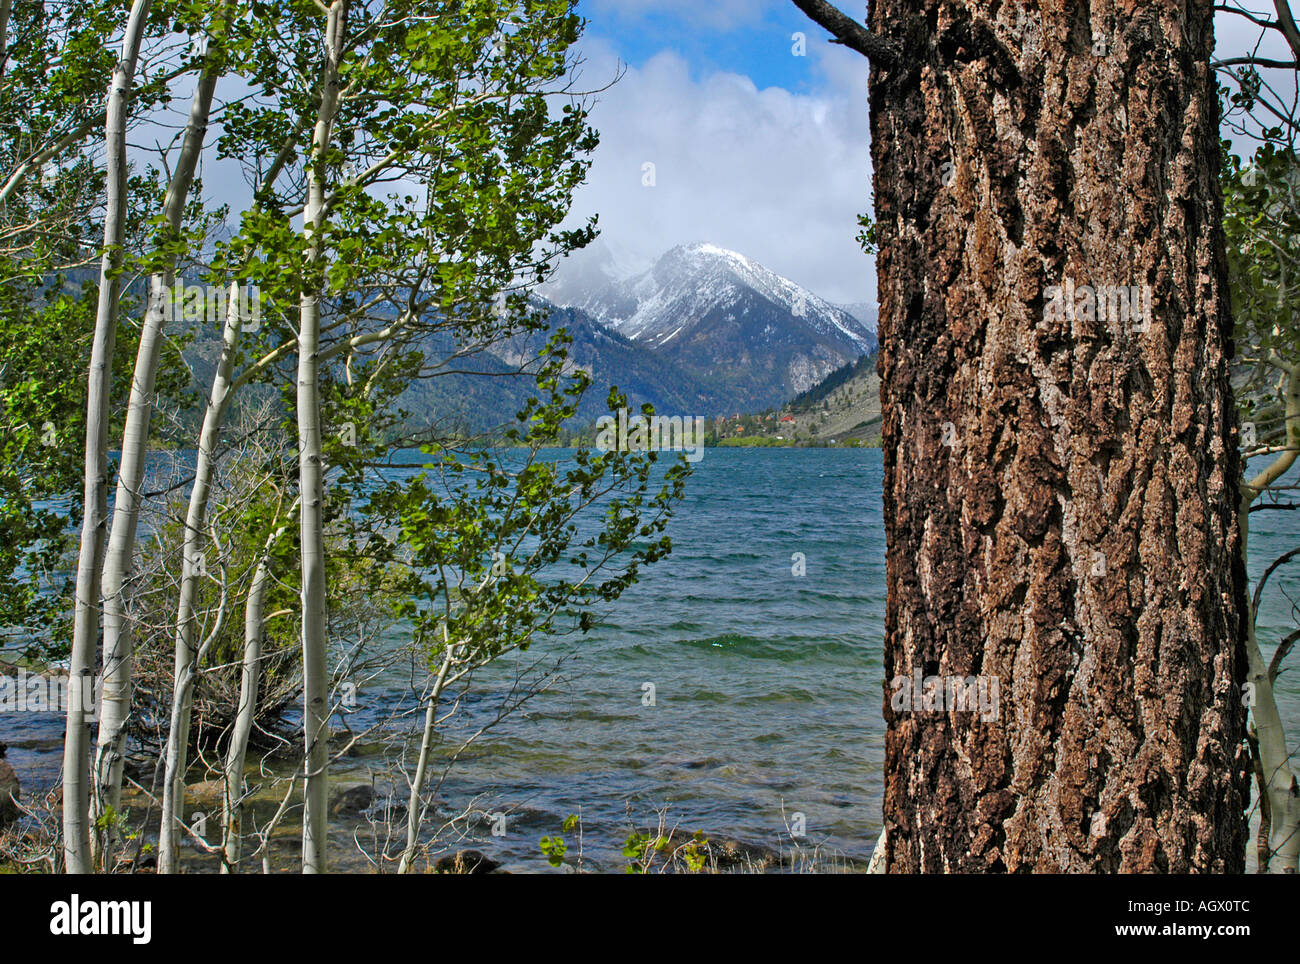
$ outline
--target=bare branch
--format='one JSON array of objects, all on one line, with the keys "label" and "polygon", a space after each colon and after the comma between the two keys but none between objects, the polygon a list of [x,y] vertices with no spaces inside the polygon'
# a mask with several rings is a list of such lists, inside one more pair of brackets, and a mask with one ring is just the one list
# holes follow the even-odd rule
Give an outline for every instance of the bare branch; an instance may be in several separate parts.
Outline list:
[{"label": "bare branch", "polygon": [[1281,670],[1282,663],[1295,643],[1300,640],[1300,630],[1295,630],[1283,639],[1278,645],[1271,660],[1268,672],[1270,681],[1275,681]]},{"label": "bare branch", "polygon": [[894,43],[873,33],[831,4],[822,0],[793,0],[794,4],[812,20],[830,32],[836,42],[846,46],[883,65],[894,65],[901,59],[901,52]]}]

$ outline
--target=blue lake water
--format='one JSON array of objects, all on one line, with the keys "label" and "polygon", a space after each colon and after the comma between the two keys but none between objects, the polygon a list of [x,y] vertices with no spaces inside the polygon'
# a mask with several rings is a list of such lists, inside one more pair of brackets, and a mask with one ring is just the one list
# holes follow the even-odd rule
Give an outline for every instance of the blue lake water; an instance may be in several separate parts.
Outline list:
[{"label": "blue lake water", "polygon": [[[618,847],[633,823],[645,829],[660,808],[669,807],[670,824],[788,849],[790,815],[803,814],[807,833],[798,843],[865,860],[879,835],[883,753],[882,647],[885,593],[885,546],[881,513],[882,458],[879,450],[744,449],[709,449],[688,483],[686,499],[670,528],[675,550],[609,609],[604,623],[580,643],[549,648],[574,655],[562,684],[487,735],[455,769],[445,788],[449,801],[508,813],[505,837],[478,836],[476,844],[513,862],[539,863],[538,837],[556,832],[565,815],[582,812],[588,854],[605,866],[618,864]],[[1298,623],[1286,595],[1300,600],[1299,565],[1274,573],[1257,622],[1266,652]],[[1300,541],[1295,512],[1254,512],[1250,577]],[[1279,697],[1293,733],[1300,727],[1300,687],[1284,676]],[[464,728],[482,723],[497,705],[497,694],[467,701]],[[654,684],[655,706],[644,706],[642,686]],[[795,576],[793,554],[803,553],[806,575]]]},{"label": "blue lake water", "polygon": [[[597,867],[616,869],[623,840],[634,826],[647,829],[667,807],[669,825],[788,849],[788,827],[797,812],[807,824],[800,844],[865,860],[879,835],[883,742],[881,658],[885,594],[884,545],[880,501],[882,464],[879,450],[709,449],[687,484],[687,496],[669,530],[675,549],[666,561],[650,567],[585,638],[546,642],[479,677],[449,735],[468,733],[492,718],[514,675],[539,658],[566,657],[561,682],[479,738],[451,770],[441,793],[448,808],[505,814],[504,836],[494,836],[487,821],[474,822],[461,846],[477,846],[517,869],[545,869],[537,839],[558,832],[565,816],[582,813],[584,856]],[[10,759],[29,787],[56,779],[62,727],[57,717],[0,714],[0,738],[11,744]],[[1251,579],[1278,555],[1300,543],[1300,520],[1291,512],[1259,512],[1252,515]],[[1257,623],[1266,651],[1296,624],[1287,595],[1300,600],[1300,562],[1274,575]],[[363,689],[351,723],[358,728],[383,715],[390,702],[382,684]],[[1283,676],[1281,706],[1293,734],[1300,730],[1300,672]],[[335,768],[340,783],[364,782],[383,760],[364,752]],[[804,557],[805,575],[792,572],[796,552]],[[645,705],[646,683],[654,686],[654,706]]]},{"label": "blue lake water", "polygon": [[[671,823],[773,846],[792,843],[785,829],[795,813],[804,814],[807,835],[800,843],[866,858],[878,836],[883,751],[881,652],[884,612],[884,545],[880,503],[881,463],[879,450],[710,449],[697,466],[671,528],[675,550],[608,609],[604,623],[579,642],[561,644],[577,656],[564,672],[565,682],[532,702],[525,713],[492,732],[450,782],[455,796],[491,787],[503,807],[517,807],[525,838],[521,852],[507,838],[490,841],[520,859],[536,853],[537,836],[556,831],[563,816],[581,811],[587,850],[607,859],[616,853],[632,822],[645,827],[667,806]],[[645,706],[645,683],[654,685],[654,706]],[[796,575],[796,552],[803,556],[805,575]]]}]

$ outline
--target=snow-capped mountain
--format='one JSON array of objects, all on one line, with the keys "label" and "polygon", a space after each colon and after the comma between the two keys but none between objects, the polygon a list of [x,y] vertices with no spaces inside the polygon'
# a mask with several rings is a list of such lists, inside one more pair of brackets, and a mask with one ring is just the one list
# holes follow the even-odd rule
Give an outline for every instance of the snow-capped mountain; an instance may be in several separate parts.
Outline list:
[{"label": "snow-capped mountain", "polygon": [[666,253],[651,269],[621,286],[636,304],[630,315],[604,319],[630,338],[661,348],[676,337],[689,336],[701,319],[717,311],[738,308],[737,321],[744,315],[745,297],[756,294],[790,315],[795,327],[807,327],[816,335],[844,341],[846,348],[857,347],[859,355],[874,349],[874,335],[850,314],[739,253],[706,243],[679,246]]},{"label": "snow-capped mountain", "polygon": [[876,337],[870,327],[847,312],[741,254],[707,243],[695,243],[671,249],[646,271],[621,281],[607,268],[598,272],[587,269],[579,285],[570,280],[545,292],[552,301],[583,310],[604,325],[663,356],[704,385],[711,386],[719,406],[762,406],[775,404],[816,384],[834,369],[876,349]]}]

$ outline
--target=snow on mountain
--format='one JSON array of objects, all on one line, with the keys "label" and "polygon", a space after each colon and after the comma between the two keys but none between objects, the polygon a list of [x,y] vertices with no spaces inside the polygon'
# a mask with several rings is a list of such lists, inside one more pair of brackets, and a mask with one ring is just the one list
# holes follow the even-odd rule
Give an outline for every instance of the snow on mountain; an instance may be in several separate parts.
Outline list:
[{"label": "snow on mountain", "polygon": [[706,242],[675,247],[642,272],[621,279],[608,253],[599,250],[562,267],[557,281],[542,291],[551,302],[582,311],[601,324],[670,362],[674,369],[701,386],[705,401],[727,408],[771,406],[813,386],[833,370],[877,348],[873,330],[853,315],[741,254]]},{"label": "snow on mountain", "polygon": [[659,347],[674,339],[714,311],[734,307],[746,293],[756,293],[818,335],[842,342],[846,350],[856,349],[858,355],[875,350],[875,334],[852,315],[741,254],[707,243],[697,243],[676,247],[664,255],[651,269],[621,285],[611,285],[622,297],[606,297],[597,316],[633,340]]}]

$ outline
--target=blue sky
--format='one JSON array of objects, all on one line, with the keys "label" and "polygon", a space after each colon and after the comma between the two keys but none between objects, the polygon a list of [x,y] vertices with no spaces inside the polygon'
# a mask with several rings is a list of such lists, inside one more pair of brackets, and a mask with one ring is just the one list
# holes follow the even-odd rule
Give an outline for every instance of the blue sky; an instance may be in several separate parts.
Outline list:
[{"label": "blue sky", "polygon": [[742,4],[675,3],[670,2],[641,3],[636,0],[581,0],[578,10],[590,21],[588,35],[609,41],[629,64],[640,67],[658,53],[668,49],[684,56],[696,80],[723,70],[749,76],[758,87],[778,86],[793,91],[806,91],[815,84],[806,63],[791,55],[791,36],[796,32],[821,34],[791,3],[756,0]]},{"label": "blue sky", "polygon": [[[643,268],[674,245],[705,240],[739,251],[836,302],[875,301],[874,267],[855,242],[857,215],[870,207],[870,178],[865,59],[838,45],[786,0],[581,0],[579,10],[589,23],[581,45],[584,84],[604,86],[623,67],[620,82],[600,94],[590,120],[602,135],[588,182],[575,201],[575,220],[598,212],[604,244],[625,272]],[[805,34],[805,54],[794,55],[795,33]],[[655,184],[644,185],[645,165],[654,164]]]},{"label": "blue sky", "polygon": [[[644,267],[673,245],[704,239],[739,251],[836,302],[875,301],[875,265],[855,244],[856,214],[870,209],[870,169],[866,85],[867,63],[861,56],[835,44],[788,0],[580,0],[579,10],[589,23],[580,47],[588,60],[583,78],[596,86],[608,81],[621,62],[627,71],[617,85],[601,94],[591,119],[602,135],[588,185],[578,194],[576,217],[599,213],[605,247],[626,273]],[[1216,21],[1219,55],[1245,53],[1256,43],[1260,30],[1241,18],[1220,13]],[[1259,53],[1284,57],[1285,47],[1271,35]],[[655,163],[656,185],[651,190],[641,184],[645,163]],[[792,34],[806,35],[806,57],[792,55]],[[841,2],[840,9],[862,17],[864,2]],[[1272,4],[1259,0],[1250,6],[1265,11]]]}]

